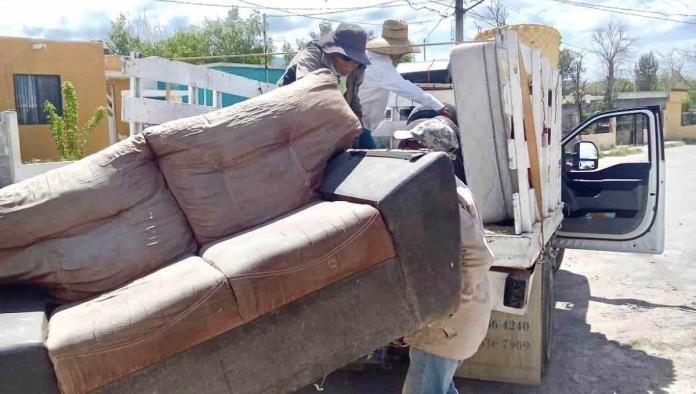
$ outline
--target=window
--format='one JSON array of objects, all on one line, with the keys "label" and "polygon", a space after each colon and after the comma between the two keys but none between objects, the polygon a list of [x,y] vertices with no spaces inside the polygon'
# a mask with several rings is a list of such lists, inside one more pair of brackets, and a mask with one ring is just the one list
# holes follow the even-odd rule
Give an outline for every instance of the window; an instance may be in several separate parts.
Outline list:
[{"label": "window", "polygon": [[60,76],[56,75],[36,75],[14,74],[15,101],[19,125],[34,124],[47,124],[48,120],[44,112],[43,107],[45,101],[51,102],[56,108],[57,114],[62,114],[62,101],[60,85],[61,85]]},{"label": "window", "polygon": [[[628,163],[650,163],[649,155],[648,116],[642,113],[633,113],[603,117],[586,126],[583,130],[564,145],[565,166],[572,169],[586,170],[603,169],[617,164]],[[588,144],[577,144],[582,141],[592,142],[595,152],[589,152]],[[595,161],[594,165],[591,160],[586,162],[581,157],[589,157]],[[574,158],[579,159],[577,163],[573,161]]]}]

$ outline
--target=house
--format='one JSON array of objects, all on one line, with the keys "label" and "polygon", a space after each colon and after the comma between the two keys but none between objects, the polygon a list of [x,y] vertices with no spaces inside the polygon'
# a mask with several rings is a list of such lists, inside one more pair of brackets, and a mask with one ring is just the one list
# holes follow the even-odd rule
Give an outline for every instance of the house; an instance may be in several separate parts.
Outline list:
[{"label": "house", "polygon": [[[0,57],[0,111],[16,110],[22,162],[50,161],[59,159],[58,154],[47,119],[43,110],[43,103],[50,100],[60,112],[62,107],[61,84],[67,81],[71,82],[75,87],[80,107],[79,124],[85,124],[97,107],[106,105],[106,86],[104,52],[103,44],[98,42],[58,41],[13,37],[0,37],[0,49],[3,53]],[[87,153],[95,152],[109,145],[108,122],[105,117],[95,128],[88,142]]]},{"label": "house", "polygon": [[[676,87],[669,91],[656,91],[622,92],[617,93],[613,101],[614,107],[618,109],[654,105],[660,106],[663,112],[663,126],[665,139],[670,140],[688,138],[696,138],[696,125],[691,125],[682,121],[682,103],[687,101],[688,97],[686,89]],[[564,134],[577,125],[579,118],[575,104],[563,104],[563,128]],[[588,94],[583,97],[583,101],[587,106],[601,101],[605,98],[600,95],[592,95]],[[607,150],[618,144],[622,144],[622,141],[603,136],[602,144]],[[568,103],[573,101],[571,96],[567,96],[564,101]]]}]

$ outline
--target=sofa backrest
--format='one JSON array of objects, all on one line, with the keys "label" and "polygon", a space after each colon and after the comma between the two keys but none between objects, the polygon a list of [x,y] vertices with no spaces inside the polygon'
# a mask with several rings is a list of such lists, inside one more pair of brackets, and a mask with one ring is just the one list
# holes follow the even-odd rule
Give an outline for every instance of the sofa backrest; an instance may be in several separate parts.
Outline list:
[{"label": "sofa backrest", "polygon": [[75,163],[0,189],[0,285],[29,283],[38,285],[60,300],[67,301],[79,300],[104,292],[143,275],[183,254],[195,252],[197,248],[188,223],[168,189],[143,136],[134,136]]},{"label": "sofa backrest", "polygon": [[308,203],[315,198],[328,159],[336,153],[350,147],[361,130],[360,123],[338,91],[335,77],[327,70],[320,70],[290,85],[226,108],[204,115],[178,120],[146,129],[144,134],[156,157],[170,189],[182,208],[198,241],[202,245],[254,226]]}]

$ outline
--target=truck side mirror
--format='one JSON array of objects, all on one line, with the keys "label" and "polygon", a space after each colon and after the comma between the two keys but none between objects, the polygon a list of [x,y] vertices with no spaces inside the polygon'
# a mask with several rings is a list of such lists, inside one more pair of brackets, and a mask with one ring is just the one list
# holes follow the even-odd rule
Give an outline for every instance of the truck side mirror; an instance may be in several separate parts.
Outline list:
[{"label": "truck side mirror", "polygon": [[590,141],[580,141],[574,145],[574,151],[573,170],[594,170],[598,168],[599,151],[596,145]]}]

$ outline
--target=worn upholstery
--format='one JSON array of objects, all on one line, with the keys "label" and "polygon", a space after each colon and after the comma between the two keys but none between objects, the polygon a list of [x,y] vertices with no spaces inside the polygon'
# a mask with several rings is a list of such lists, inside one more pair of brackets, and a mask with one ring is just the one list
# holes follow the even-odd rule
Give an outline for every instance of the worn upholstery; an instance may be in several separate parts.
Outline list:
[{"label": "worn upholstery", "polygon": [[173,263],[118,289],[85,302],[62,306],[50,317],[47,344],[61,389],[65,393],[83,392],[100,386],[188,348],[241,324],[234,296],[224,276],[200,258],[193,256]]},{"label": "worn upholstery", "polygon": [[151,152],[141,135],[123,141],[78,162],[0,189],[0,284],[36,284],[58,299],[65,301],[81,300],[112,289],[124,283],[142,276],[181,255],[196,251],[196,246],[189,225],[173,197],[167,188]]},{"label": "worn upholstery", "polygon": [[286,215],[281,218],[208,246],[202,252],[203,258],[221,270],[228,279],[239,303],[240,312],[245,320],[251,320],[299,298],[357,272],[395,256],[391,238],[379,213],[375,208],[365,205],[342,202],[316,202]]},{"label": "worn upholstery", "polygon": [[200,244],[206,244],[254,226],[306,204],[314,198],[328,159],[336,153],[350,147],[354,139],[361,132],[360,123],[336,88],[335,78],[326,70],[321,70],[288,86],[212,113],[171,122],[146,129],[144,135],[152,148],[170,188],[184,211]]}]

